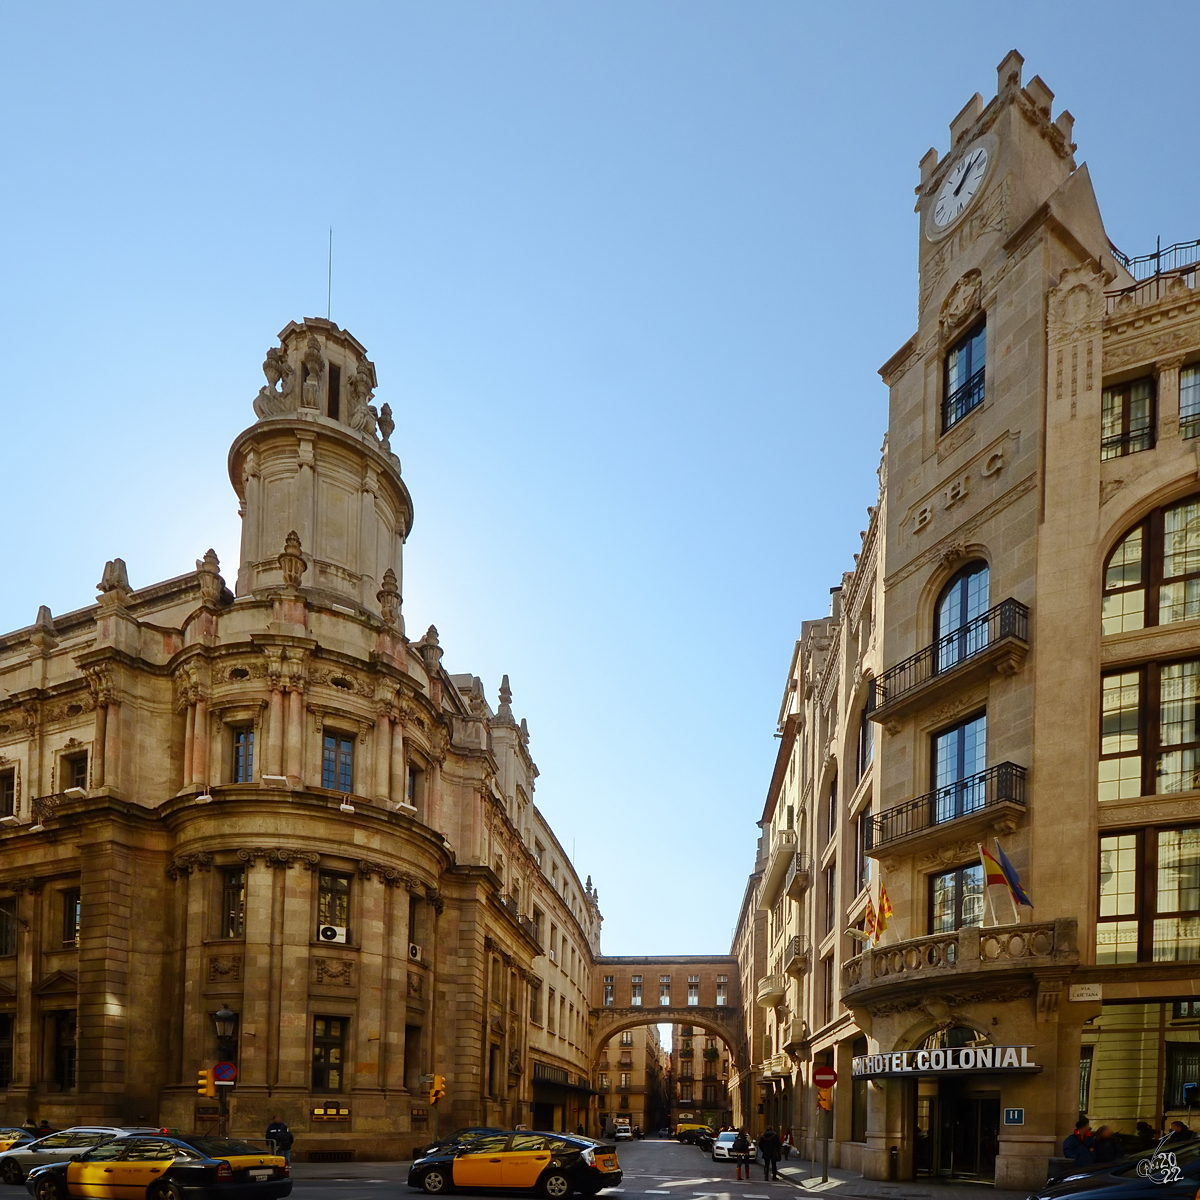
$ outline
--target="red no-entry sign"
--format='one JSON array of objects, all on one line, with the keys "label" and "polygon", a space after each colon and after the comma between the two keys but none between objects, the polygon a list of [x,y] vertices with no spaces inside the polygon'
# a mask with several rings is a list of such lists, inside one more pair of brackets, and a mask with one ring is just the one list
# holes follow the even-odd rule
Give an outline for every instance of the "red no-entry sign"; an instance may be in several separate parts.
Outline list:
[{"label": "red no-entry sign", "polygon": [[837,1081],[837,1074],[834,1068],[829,1066],[816,1066],[813,1072],[813,1084],[819,1088],[829,1088],[835,1085]]}]

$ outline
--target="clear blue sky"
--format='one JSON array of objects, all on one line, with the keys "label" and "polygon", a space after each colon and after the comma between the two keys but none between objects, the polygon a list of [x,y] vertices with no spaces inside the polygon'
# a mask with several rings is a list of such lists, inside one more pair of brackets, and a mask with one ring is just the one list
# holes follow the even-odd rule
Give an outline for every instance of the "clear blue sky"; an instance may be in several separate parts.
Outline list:
[{"label": "clear blue sky", "polygon": [[250,420],[264,352],[288,320],[325,313],[327,226],[334,225],[333,317],[367,345],[399,426],[394,438],[417,509],[407,557],[405,613],[413,634],[437,622],[449,670],[479,673],[492,694],[507,671],[542,773],[536,799],[600,890],[608,953],[725,952],[747,872],[776,744],[771,734],[799,621],[824,614],[874,500],[886,395],[875,371],[913,330],[917,162],[973,92],[994,94],[996,63],[1015,45],[1071,111],[1113,239],[1130,254],[1200,235],[1197,85],[1186,53],[1200,33],[1195,4],[811,4],[765,0],[94,4],[9,1],[0,8],[0,98],[4,102],[1,289],[7,351],[0,403],[4,490],[0,630],[29,625],[43,602],[59,613],[91,602],[105,558],[125,557],[135,587],[185,571],[211,544],[233,580],[239,531],[224,455]]}]

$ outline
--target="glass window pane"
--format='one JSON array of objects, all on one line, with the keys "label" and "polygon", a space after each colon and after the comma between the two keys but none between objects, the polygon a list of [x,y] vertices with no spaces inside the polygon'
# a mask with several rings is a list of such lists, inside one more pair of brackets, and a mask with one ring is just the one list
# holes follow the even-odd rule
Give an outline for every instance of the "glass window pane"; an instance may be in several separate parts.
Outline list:
[{"label": "glass window pane", "polygon": [[1180,376],[1180,421],[1200,417],[1200,366],[1193,365],[1182,369]]},{"label": "glass window pane", "polygon": [[1187,829],[1159,831],[1158,839],[1157,913],[1200,912],[1200,826]]},{"label": "glass window pane", "polygon": [[1100,965],[1118,963],[1136,962],[1138,947],[1138,926],[1136,921],[1119,921],[1097,924],[1096,962]]},{"label": "glass window pane", "polygon": [[1139,527],[1126,536],[1110,556],[1105,575],[1105,589],[1120,588],[1140,583],[1142,579],[1143,545],[1143,529]]},{"label": "glass window pane", "polygon": [[1103,837],[1100,842],[1100,917],[1106,917],[1135,914],[1136,910],[1137,837],[1134,833],[1115,836]]},{"label": "glass window pane", "polygon": [[1138,798],[1141,794],[1142,760],[1141,755],[1131,755],[1126,757],[1101,760],[1098,766],[1098,801],[1105,802]]},{"label": "glass window pane", "polygon": [[1160,720],[1159,741],[1165,747],[1179,747],[1160,754],[1158,762],[1158,789],[1159,794],[1193,790],[1200,785],[1200,739],[1198,713],[1200,702],[1200,660],[1160,667]]},{"label": "glass window pane", "polygon": [[1193,499],[1166,509],[1163,515],[1163,577],[1169,579],[1200,571],[1200,499]]},{"label": "glass window pane", "polygon": [[961,927],[983,926],[983,917],[984,876],[981,863],[960,870],[962,896]]},{"label": "glass window pane", "polygon": [[1102,619],[1102,634],[1109,634],[1139,630],[1144,627],[1145,593],[1144,589],[1139,588],[1131,590],[1106,594],[1103,598]]},{"label": "glass window pane", "polygon": [[1138,672],[1128,672],[1120,674],[1103,676],[1102,684],[1102,728],[1101,753],[1106,755],[1139,750],[1138,720],[1140,693],[1140,676]]},{"label": "glass window pane", "polygon": [[1105,390],[1102,397],[1102,440],[1118,437],[1122,434],[1123,402],[1123,393],[1116,390]]},{"label": "glass window pane", "polygon": [[1153,961],[1200,961],[1200,916],[1192,917],[1157,918],[1153,924]]}]

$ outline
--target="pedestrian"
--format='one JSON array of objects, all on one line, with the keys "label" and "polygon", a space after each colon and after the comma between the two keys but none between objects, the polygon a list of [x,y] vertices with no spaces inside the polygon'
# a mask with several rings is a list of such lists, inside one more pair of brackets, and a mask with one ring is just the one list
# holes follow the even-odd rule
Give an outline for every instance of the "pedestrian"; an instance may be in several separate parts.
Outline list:
[{"label": "pedestrian", "polygon": [[735,1162],[737,1180],[741,1180],[743,1167],[745,1168],[745,1177],[748,1181],[750,1177],[749,1166],[749,1157],[750,1143],[744,1128],[740,1128],[731,1146],[731,1154]]},{"label": "pedestrian", "polygon": [[274,1144],[275,1152],[283,1156],[286,1162],[290,1165],[290,1155],[294,1140],[294,1136],[290,1131],[286,1123],[281,1121],[277,1116],[273,1116],[266,1130],[265,1139]]},{"label": "pedestrian", "polygon": [[1167,1138],[1167,1144],[1176,1144],[1182,1142],[1190,1141],[1197,1136],[1185,1123],[1179,1120],[1174,1120],[1170,1122],[1170,1133]]},{"label": "pedestrian", "polygon": [[37,1124],[32,1116],[29,1116],[22,1127],[27,1131],[31,1133],[35,1133],[38,1132],[38,1128]]},{"label": "pedestrian", "polygon": [[1094,1161],[1098,1164],[1114,1163],[1124,1157],[1121,1141],[1110,1126],[1104,1125],[1097,1130],[1093,1146]]},{"label": "pedestrian", "polygon": [[1073,1161],[1078,1168],[1087,1168],[1093,1166],[1095,1162],[1093,1146],[1094,1144],[1089,1120],[1082,1116],[1076,1123],[1074,1132],[1065,1138],[1061,1148],[1063,1156]]},{"label": "pedestrian", "polygon": [[778,1164],[781,1153],[781,1139],[771,1126],[767,1126],[759,1141],[759,1147],[763,1156],[764,1180],[779,1179]]},{"label": "pedestrian", "polygon": [[38,1127],[37,1132],[44,1134],[48,1134],[54,1132],[47,1119],[43,1118]]},{"label": "pedestrian", "polygon": [[1158,1139],[1154,1130],[1146,1121],[1140,1121],[1136,1123],[1136,1131],[1139,1149],[1148,1149],[1152,1147]]},{"label": "pedestrian", "polygon": [[794,1139],[790,1128],[785,1131],[781,1140],[781,1146],[784,1160],[789,1160],[791,1151],[794,1147]]}]

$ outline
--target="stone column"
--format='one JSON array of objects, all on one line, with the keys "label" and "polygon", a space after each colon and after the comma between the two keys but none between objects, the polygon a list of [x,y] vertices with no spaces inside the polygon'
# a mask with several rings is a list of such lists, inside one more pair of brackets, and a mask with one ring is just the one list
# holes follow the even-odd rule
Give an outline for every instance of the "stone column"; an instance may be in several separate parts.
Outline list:
[{"label": "stone column", "polygon": [[379,704],[374,729],[374,797],[382,803],[386,804],[390,797],[390,779],[393,731],[390,710],[387,705]]},{"label": "stone column", "polygon": [[251,859],[245,863],[245,918],[242,974],[244,981],[240,1016],[241,1028],[239,1067],[240,1082],[249,1087],[266,1086],[272,1082],[270,1071],[275,1045],[273,1033],[274,1017],[272,1010],[272,942],[276,919],[275,902],[276,871],[266,864]]},{"label": "stone column", "polygon": [[303,695],[299,687],[292,685],[287,693],[287,725],[284,773],[290,781],[300,783],[303,773]]},{"label": "stone column", "polygon": [[92,786],[96,788],[104,786],[106,765],[105,754],[105,746],[107,729],[108,707],[106,702],[98,699],[96,704],[94,732],[91,756],[91,774]]},{"label": "stone column", "polygon": [[195,709],[193,704],[188,703],[185,712],[185,729],[182,785],[185,789],[191,784],[193,773],[194,748]]},{"label": "stone column", "polygon": [[442,787],[441,772],[442,756],[431,756],[428,773],[426,805],[426,824],[445,835],[446,831],[444,824],[442,806]]},{"label": "stone column", "polygon": [[[119,787],[121,772],[121,725],[124,713],[122,705],[115,701],[110,701],[105,710],[103,749],[101,756],[102,781],[111,787]],[[101,786],[94,779],[93,786]]]},{"label": "stone column", "polygon": [[209,735],[209,721],[207,700],[202,696],[197,698],[195,705],[192,772],[191,783],[203,787],[207,786]]},{"label": "stone column", "polygon": [[1180,370],[1183,360],[1181,356],[1168,359],[1159,359],[1156,364],[1157,378],[1156,382],[1159,440],[1179,434],[1180,405]]},{"label": "stone column", "polygon": [[272,688],[269,704],[265,770],[261,773],[278,776],[283,774],[284,718],[284,696],[281,688],[276,686]]},{"label": "stone column", "polygon": [[394,718],[392,726],[390,788],[390,797],[394,805],[405,805],[409,803],[407,791],[408,786],[407,767],[404,744],[403,725],[399,718]]}]

